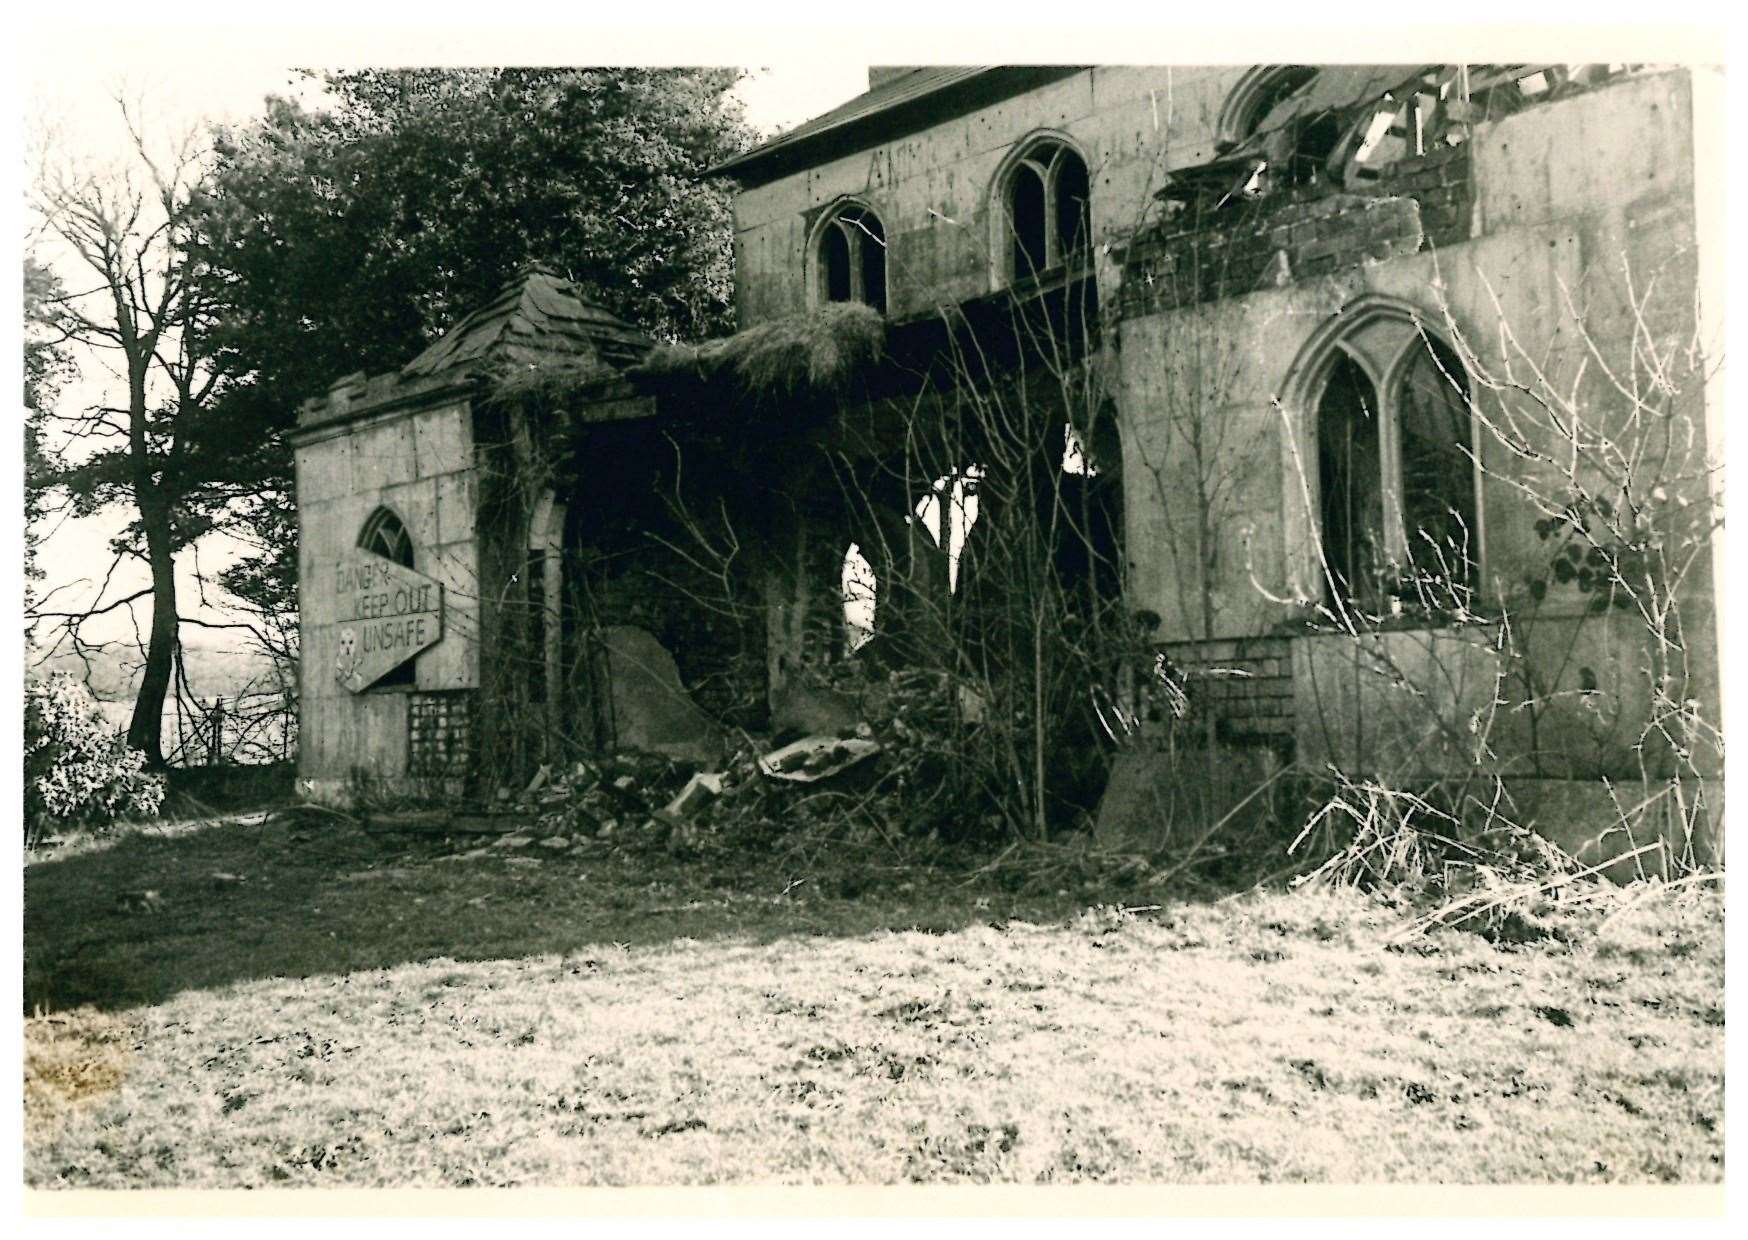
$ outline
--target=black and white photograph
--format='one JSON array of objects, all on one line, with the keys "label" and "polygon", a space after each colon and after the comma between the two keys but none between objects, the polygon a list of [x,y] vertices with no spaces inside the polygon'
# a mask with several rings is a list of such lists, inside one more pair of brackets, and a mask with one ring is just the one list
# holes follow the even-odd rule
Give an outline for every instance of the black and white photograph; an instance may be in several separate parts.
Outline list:
[{"label": "black and white photograph", "polygon": [[1222,1210],[1294,1211],[1283,1188],[1348,1188],[1393,1214],[1482,1212],[1492,1190],[1551,1190],[1558,1214],[1723,1215],[1725,1170],[1724,663],[1725,48],[1688,30],[1493,29],[1468,39],[1334,29],[1300,43],[1259,28],[1111,40],[928,38],[780,29],[591,33],[581,10],[556,23],[437,40],[385,28],[146,34],[43,24],[22,46],[22,503],[22,1170],[27,1212],[130,1211],[155,1190],[294,1213],[338,1190],[640,1190],[689,1211],[702,1191],[769,1192],[776,1212],[907,1210],[933,1189],[1027,1192],[1031,1210],[1098,1188],[1224,1195]]}]

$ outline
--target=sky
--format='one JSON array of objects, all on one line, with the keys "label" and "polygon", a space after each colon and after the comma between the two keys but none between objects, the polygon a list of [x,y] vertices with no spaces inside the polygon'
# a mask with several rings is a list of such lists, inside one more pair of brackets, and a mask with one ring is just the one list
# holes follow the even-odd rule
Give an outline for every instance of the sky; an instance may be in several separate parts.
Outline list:
[{"label": "sky", "polygon": [[[125,160],[129,139],[114,98],[118,90],[143,102],[147,131],[167,137],[204,122],[243,122],[259,114],[265,95],[295,93],[316,97],[292,66],[382,63],[452,63],[459,59],[440,43],[397,58],[364,41],[342,60],[320,57],[328,46],[290,46],[258,39],[164,41],[113,28],[104,32],[40,32],[24,52],[23,88],[28,159],[32,134],[44,134],[57,151],[102,163]],[[791,127],[866,89],[865,54],[824,45],[793,47],[786,53],[754,66],[737,90],[752,124],[765,133]],[[93,601],[112,558],[107,543],[126,524],[127,512],[115,510],[53,526],[37,557],[49,576],[42,590],[64,587],[52,605],[70,610]],[[201,595],[195,565],[208,576],[235,556],[236,547],[216,536],[180,558],[179,593],[186,614],[210,620],[224,620],[221,594],[211,586]],[[624,57],[585,54],[602,47],[566,49],[561,39],[540,49],[512,42],[468,46],[474,63],[578,63],[614,59],[649,61],[641,44]],[[81,378],[62,393],[62,408],[73,409],[104,399],[117,382],[101,356],[80,356]],[[102,597],[105,602],[132,593],[150,582],[144,566],[131,561],[118,570]],[[130,636],[133,623],[125,609],[89,622],[88,636],[116,640]],[[195,629],[184,638],[191,647],[240,648],[243,635]],[[137,614],[142,629],[149,622],[150,608],[142,599]],[[70,281],[78,267],[57,262]],[[53,259],[51,245],[37,247]]]}]

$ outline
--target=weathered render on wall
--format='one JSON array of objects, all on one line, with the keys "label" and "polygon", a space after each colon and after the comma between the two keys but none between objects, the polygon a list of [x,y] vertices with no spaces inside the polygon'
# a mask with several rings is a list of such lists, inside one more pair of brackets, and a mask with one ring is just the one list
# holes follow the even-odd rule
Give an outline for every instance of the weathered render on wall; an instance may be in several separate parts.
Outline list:
[{"label": "weathered render on wall", "polygon": [[[871,93],[733,160],[739,334],[699,345],[661,347],[587,303],[557,274],[535,266],[397,375],[341,382],[298,433],[305,591],[305,776],[329,795],[355,777],[508,777],[563,750],[613,744],[612,706],[589,643],[606,627],[636,625],[670,648],[684,688],[724,723],[759,729],[786,693],[846,654],[841,572],[849,543],[874,552],[876,657],[927,663],[950,587],[949,555],[914,520],[937,486],[976,475],[982,515],[963,545],[958,615],[999,585],[979,566],[1015,495],[1074,490],[1106,532],[1079,549],[1086,592],[1123,633],[1110,667],[1140,655],[1194,686],[1197,744],[1244,748],[1244,769],[1395,766],[1412,777],[1472,769],[1481,735],[1512,776],[1666,776],[1638,742],[1652,704],[1643,620],[1550,572],[1552,517],[1569,482],[1558,451],[1535,465],[1507,442],[1515,403],[1548,389],[1634,454],[1672,427],[1691,429],[1667,501],[1709,513],[1716,395],[1699,368],[1681,383],[1627,372],[1703,349],[1694,293],[1704,282],[1692,73],[1612,66],[1453,66],[979,67],[876,73]],[[336,620],[321,577],[385,505],[407,524],[420,570],[445,586],[445,639],[419,655],[411,683],[352,694],[333,680]],[[1458,358],[1462,411],[1446,421],[1435,513],[1405,501],[1407,377],[1428,358]],[[1709,554],[1682,587],[1682,651],[1695,674],[1676,689],[1715,721],[1719,696]],[[1323,480],[1319,422],[1342,357],[1371,459],[1364,488]],[[1409,543],[1459,528],[1465,565],[1444,578],[1455,608],[1411,597]],[[1335,570],[1323,498],[1376,486],[1366,557]],[[1021,236],[1016,181],[1038,166],[1043,259]],[[1343,131],[1336,146],[1308,155],[1295,144],[1324,120]],[[1507,677],[1523,705],[1481,727]],[[972,427],[963,415],[981,404],[1018,420]],[[1134,687],[1133,667],[1076,694]],[[1355,629],[1327,622],[1348,605],[1369,612]],[[1077,472],[1056,446],[1079,447],[1094,468]],[[1037,476],[1007,501],[992,482]],[[1529,433],[1541,451],[1562,447],[1546,425]],[[1011,438],[1021,459],[984,459]],[[1085,196],[1086,219],[1057,214]]]},{"label": "weathered render on wall", "polygon": [[998,185],[1016,149],[1033,137],[1062,136],[1078,149],[1089,167],[1094,246],[1132,232],[1152,214],[1151,193],[1160,187],[1166,167],[1197,162],[1211,155],[1212,119],[1235,68],[1092,67],[903,135],[743,190],[735,201],[737,305],[743,326],[808,309],[807,255],[813,227],[823,209],[847,197],[864,200],[879,212],[887,234],[893,319],[927,314],[1000,288],[997,259]]},{"label": "weathered render on wall", "polygon": [[[1235,107],[1267,67],[1098,67],[1063,70],[1046,82],[1014,77],[1006,97],[956,102],[949,84],[935,113],[890,134],[866,127],[751,180],[736,199],[737,288],[745,324],[798,313],[817,298],[812,261],[819,221],[834,205],[854,200],[879,215],[888,252],[888,319],[896,323],[933,316],[1002,289],[1003,184],[1016,156],[1037,137],[1065,140],[1083,156],[1090,174],[1093,258],[1121,429],[1130,605],[1161,617],[1158,639],[1186,654],[1185,642],[1290,635],[1323,590],[1315,536],[1315,460],[1307,406],[1332,342],[1367,314],[1398,334],[1427,330],[1475,356],[1490,378],[1516,384],[1532,366],[1548,384],[1574,387],[1583,408],[1620,405],[1606,358],[1629,359],[1652,337],[1666,351],[1698,331],[1693,295],[1700,268],[1696,240],[1692,76],[1687,70],[1633,74],[1525,100],[1495,120],[1484,113],[1362,183],[1293,185],[1248,201],[1174,215],[1158,192],[1176,174],[1210,165],[1233,146]],[[1627,718],[1643,705],[1642,638],[1629,615],[1590,616],[1576,590],[1557,584],[1518,640],[1554,698],[1597,680]],[[1478,430],[1473,448],[1480,462],[1472,537],[1483,604],[1517,603],[1528,578],[1546,573],[1550,550],[1521,491],[1530,478],[1496,438]],[[1706,571],[1687,589],[1697,691],[1716,715],[1715,644]],[[1604,744],[1590,715],[1571,744],[1624,754],[1625,732]],[[1311,757],[1331,751],[1304,726],[1297,739]],[[1308,647],[1294,663],[1312,677],[1322,664]],[[1296,698],[1298,721],[1323,712]],[[1483,391],[1482,406],[1496,413],[1501,397]],[[1693,425],[1705,424],[1694,384]]]},{"label": "weathered render on wall", "polygon": [[[301,445],[296,458],[299,505],[302,653],[300,771],[307,794],[324,799],[342,798],[351,780],[401,780],[409,771],[414,704],[435,695],[478,688],[478,626],[477,491],[470,407],[466,399],[373,416],[360,423],[346,420],[342,387],[329,398],[330,424]],[[334,672],[341,621],[329,582],[338,562],[355,553],[359,536],[373,513],[386,506],[401,519],[412,541],[416,570],[442,583],[444,594],[443,638],[415,658],[412,684],[380,686],[355,694],[337,682]]]},{"label": "weathered render on wall", "polygon": [[[1631,77],[1473,126],[1467,141],[1355,195],[1323,195],[1205,225],[1196,241],[1251,247],[1260,258],[1206,301],[1170,238],[1138,240],[1123,295],[1120,353],[1132,602],[1159,614],[1165,640],[1242,637],[1292,629],[1323,591],[1313,535],[1316,458],[1304,385],[1331,338],[1375,308],[1454,342],[1506,390],[1478,392],[1481,410],[1494,417],[1531,382],[1573,393],[1599,426],[1613,418],[1628,445],[1659,432],[1625,427],[1629,403],[1615,384],[1642,348],[1677,354],[1697,340],[1692,113],[1686,72]],[[1553,696],[1600,688],[1630,720],[1645,704],[1644,627],[1635,615],[1590,615],[1577,588],[1556,583],[1517,637]],[[1534,477],[1496,436],[1477,429],[1479,598],[1488,605],[1524,602],[1527,579],[1547,573],[1551,549],[1534,527],[1543,514],[1524,495],[1526,485],[1558,496],[1561,477]],[[1300,756],[1314,762],[1353,750],[1350,722],[1367,716],[1357,702],[1330,707],[1337,676],[1311,645],[1300,651],[1295,675]],[[1717,718],[1709,572],[1701,565],[1685,593],[1697,692]],[[1563,769],[1582,766],[1576,752],[1602,745],[1609,774],[1631,766],[1631,729],[1598,742],[1593,710],[1581,720],[1585,736],[1539,737],[1540,747],[1564,750]],[[1467,663],[1459,717],[1491,699],[1492,679]],[[1409,666],[1429,667],[1425,635],[1382,636]],[[1703,427],[1697,381],[1671,408]],[[1696,471],[1672,483],[1702,502],[1705,482]],[[1417,732],[1400,738],[1405,747],[1427,743]]]}]

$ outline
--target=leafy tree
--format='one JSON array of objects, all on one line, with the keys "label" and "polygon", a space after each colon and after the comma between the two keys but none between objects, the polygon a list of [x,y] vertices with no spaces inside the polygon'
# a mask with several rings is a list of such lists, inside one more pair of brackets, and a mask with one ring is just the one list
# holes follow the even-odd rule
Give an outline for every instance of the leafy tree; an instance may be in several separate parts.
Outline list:
[{"label": "leafy tree", "polygon": [[236,428],[271,428],[252,437],[277,455],[278,487],[252,501],[259,553],[227,573],[223,584],[263,617],[296,610],[288,452],[279,438],[301,402],[353,371],[381,372],[401,365],[465,314],[488,301],[522,264],[535,258],[566,273],[604,306],[660,337],[695,337],[723,332],[732,320],[732,229],[728,191],[701,174],[754,139],[729,91],[739,76],[735,69],[365,69],[320,74],[328,105],[318,109],[272,97],[261,121],[219,133],[210,191],[201,201],[201,254],[216,301],[225,307],[213,324],[210,346],[239,382],[226,393],[219,412]]},{"label": "leafy tree", "polygon": [[608,308],[661,337],[712,335],[730,324],[733,288],[729,194],[700,174],[752,139],[728,92],[738,71],[654,69],[422,69],[355,71],[322,75],[333,106],[317,112],[275,97],[260,123],[218,135],[216,169],[206,209],[207,258],[226,295],[216,340],[252,381],[254,399],[271,402],[282,416],[346,372],[387,370],[402,364],[464,314],[489,300],[520,265],[536,258],[563,271]]}]

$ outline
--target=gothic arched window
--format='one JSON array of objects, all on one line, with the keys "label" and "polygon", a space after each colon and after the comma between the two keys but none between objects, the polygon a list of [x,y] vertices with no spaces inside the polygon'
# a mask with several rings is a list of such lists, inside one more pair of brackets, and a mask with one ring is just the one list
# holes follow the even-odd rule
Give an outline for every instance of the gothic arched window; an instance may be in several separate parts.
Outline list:
[{"label": "gothic arched window", "polygon": [[1392,593],[1415,590],[1423,600],[1446,605],[1474,588],[1481,545],[1471,382],[1458,353],[1405,314],[1373,310],[1336,335],[1313,367],[1302,401],[1311,448],[1306,463],[1316,480],[1314,523],[1324,588],[1336,595],[1371,609]]},{"label": "gothic arched window", "polygon": [[817,303],[859,301],[884,314],[887,307],[887,250],[884,229],[878,217],[870,208],[858,203],[849,203],[838,208],[824,220],[818,231],[815,254],[816,281],[815,298]]},{"label": "gothic arched window", "polygon": [[357,541],[360,548],[409,568],[414,567],[413,545],[402,521],[390,508],[377,508],[365,524]]},{"label": "gothic arched window", "polygon": [[[414,568],[414,550],[412,541],[401,519],[388,507],[379,507],[367,520],[360,533],[357,545],[362,549],[408,568]],[[415,659],[409,659],[374,681],[372,687],[407,686],[415,683]]]},{"label": "gothic arched window", "polygon": [[999,188],[1004,236],[1000,247],[1007,281],[1020,281],[1057,267],[1081,265],[1090,256],[1090,180],[1085,162],[1075,150],[1061,140],[1045,138],[1026,146],[1006,171]]}]

